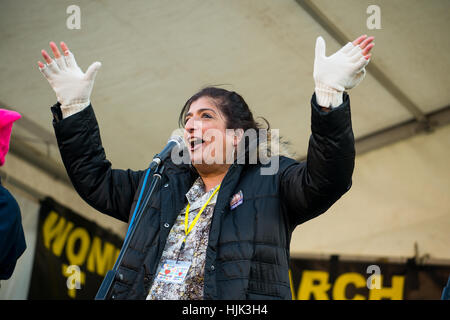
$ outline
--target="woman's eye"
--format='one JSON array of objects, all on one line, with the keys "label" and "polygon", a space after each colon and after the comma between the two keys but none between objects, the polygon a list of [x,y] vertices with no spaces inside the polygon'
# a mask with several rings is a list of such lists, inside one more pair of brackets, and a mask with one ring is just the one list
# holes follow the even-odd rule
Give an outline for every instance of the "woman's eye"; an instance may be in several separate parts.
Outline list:
[{"label": "woman's eye", "polygon": [[[208,119],[213,118],[210,114],[205,113],[201,115],[201,118],[206,118]],[[191,118],[186,118],[184,121],[184,125],[188,124],[187,123],[190,119]]]}]

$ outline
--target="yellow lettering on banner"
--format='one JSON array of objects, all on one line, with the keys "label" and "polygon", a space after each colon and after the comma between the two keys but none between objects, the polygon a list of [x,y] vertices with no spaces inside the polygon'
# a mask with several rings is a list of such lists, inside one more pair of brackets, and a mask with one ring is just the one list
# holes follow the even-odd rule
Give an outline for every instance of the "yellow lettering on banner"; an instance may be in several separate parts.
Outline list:
[{"label": "yellow lettering on banner", "polygon": [[289,274],[288,272],[289,278],[290,286],[292,298],[292,300],[296,300],[294,289],[294,287],[293,282],[291,269],[289,269]]},{"label": "yellow lettering on banner", "polygon": [[355,294],[352,299],[346,298],[346,289],[349,284],[352,283],[354,284],[356,288],[364,288],[366,285],[366,280],[360,273],[345,273],[339,276],[336,280],[334,284],[333,291],[333,300],[365,300],[366,298],[359,294]]},{"label": "yellow lettering on banner", "polygon": [[[105,276],[107,271],[113,268],[114,264],[120,253],[120,248],[115,247],[112,243],[105,241],[104,245],[101,238],[95,236],[92,241],[88,232],[85,228],[79,227],[74,228],[74,224],[56,212],[52,210],[45,219],[42,226],[42,230],[44,246],[56,256],[60,257],[64,249],[67,260],[70,265],[82,266],[86,265],[87,271],[96,273],[101,276]],[[75,290],[69,290],[69,295],[75,298]],[[63,265],[63,275],[66,271],[68,265]],[[83,278],[86,275],[82,273]]]},{"label": "yellow lettering on banner", "polygon": [[311,295],[317,300],[329,300],[327,292],[331,286],[328,282],[329,274],[325,271],[320,271],[306,270],[302,272],[302,277],[298,292],[298,300],[309,300]]},{"label": "yellow lettering on banner", "polygon": [[[70,265],[83,265],[87,255],[90,245],[90,237],[87,231],[83,228],[77,227],[79,228],[74,229],[70,235],[67,240],[66,249],[66,256],[69,261]],[[78,239],[80,244],[77,252],[75,252],[75,245]]]},{"label": "yellow lettering on banner", "polygon": [[[369,300],[380,300],[383,298],[389,298],[393,300],[403,300],[404,280],[405,276],[393,276],[391,280],[392,285],[391,288],[384,288],[383,286],[379,289],[369,289]],[[381,285],[383,282],[383,276],[381,275],[379,276],[381,277],[380,281]]]},{"label": "yellow lettering on banner", "polygon": [[113,260],[116,261],[118,259],[121,249],[120,248],[116,248],[116,252],[115,256]]},{"label": "yellow lettering on banner", "polygon": [[91,247],[87,262],[87,267],[88,271],[92,272],[96,272],[99,276],[105,276],[107,271],[113,268],[115,261],[116,247],[112,244],[106,241],[102,252],[102,243],[100,238],[94,237]]},{"label": "yellow lettering on banner", "polygon": [[55,211],[51,211],[45,220],[43,224],[43,238],[45,247],[50,250],[50,246],[53,240],[52,250],[55,256],[60,256],[63,249],[68,235],[74,226],[72,222],[66,223],[66,219],[58,215]]}]

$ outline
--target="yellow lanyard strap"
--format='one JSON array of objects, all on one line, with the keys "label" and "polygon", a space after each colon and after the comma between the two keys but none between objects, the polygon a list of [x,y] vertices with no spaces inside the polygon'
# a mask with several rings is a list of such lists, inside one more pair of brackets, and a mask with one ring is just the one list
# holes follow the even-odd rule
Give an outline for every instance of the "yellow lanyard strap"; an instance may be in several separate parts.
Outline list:
[{"label": "yellow lanyard strap", "polygon": [[186,208],[185,219],[185,237],[183,241],[184,242],[185,242],[188,235],[191,231],[197,222],[201,214],[204,210],[210,201],[213,197],[218,191],[220,188],[220,184],[211,195],[209,198],[199,211],[194,219],[191,223],[189,227],[188,226],[188,218],[190,205],[189,202]]}]

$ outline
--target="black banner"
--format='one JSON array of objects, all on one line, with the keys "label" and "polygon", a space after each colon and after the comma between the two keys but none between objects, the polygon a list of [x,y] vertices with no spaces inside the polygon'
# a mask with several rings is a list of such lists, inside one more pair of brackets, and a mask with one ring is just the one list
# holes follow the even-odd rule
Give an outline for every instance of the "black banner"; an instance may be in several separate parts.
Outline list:
[{"label": "black banner", "polygon": [[450,265],[417,265],[414,258],[408,259],[406,263],[394,263],[383,260],[369,262],[359,261],[340,261],[338,256],[331,256],[328,260],[316,259],[291,259],[290,273],[292,294],[294,300],[382,300],[386,299],[395,300],[439,300],[450,275]]},{"label": "black banner", "polygon": [[[76,213],[48,198],[41,202],[36,248],[28,299],[93,299],[107,271],[112,268],[121,248],[122,239],[94,223],[85,219]],[[387,260],[374,260],[358,261],[340,260],[338,256],[332,256],[328,259],[300,258],[291,258],[290,269],[291,289],[294,300],[341,300],[345,299],[366,300],[388,299],[403,300],[440,299],[444,288],[450,275],[450,265],[417,265],[414,259],[410,259],[405,263],[394,263]]]},{"label": "black banner", "polygon": [[120,251],[123,240],[119,237],[48,198],[41,202],[37,235],[37,240],[33,267],[28,299],[93,299],[107,271],[112,268]]}]

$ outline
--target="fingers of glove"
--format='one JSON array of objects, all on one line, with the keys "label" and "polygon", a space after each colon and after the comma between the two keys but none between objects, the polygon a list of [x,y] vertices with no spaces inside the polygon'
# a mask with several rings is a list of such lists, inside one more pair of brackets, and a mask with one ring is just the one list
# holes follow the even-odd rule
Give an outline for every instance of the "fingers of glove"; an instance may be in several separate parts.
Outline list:
[{"label": "fingers of glove", "polygon": [[316,40],[315,52],[315,56],[318,57],[325,57],[326,49],[326,45],[324,40],[320,35]]},{"label": "fingers of glove", "polygon": [[350,42],[348,42],[341,50],[342,52],[346,54],[352,50],[355,46]]},{"label": "fingers of glove", "polygon": [[60,44],[64,54],[64,58],[67,66],[69,68],[78,67],[75,59],[74,56],[65,43],[61,41]]},{"label": "fingers of glove", "polygon": [[72,68],[78,67],[75,59],[73,53],[68,50],[67,49],[64,53],[64,57],[67,67]]},{"label": "fingers of glove", "polygon": [[51,73],[48,67],[41,62],[39,61],[38,63],[40,72],[44,75],[45,78],[49,80],[51,76]]},{"label": "fingers of glove", "polygon": [[60,71],[60,70],[57,64],[53,59],[50,64],[49,62],[47,65],[47,66],[50,71],[54,73],[59,73]]},{"label": "fingers of glove", "polygon": [[365,58],[364,57],[362,53],[362,50],[357,51],[354,55],[350,56],[349,61],[352,63],[357,63],[361,58]]},{"label": "fingers of glove", "polygon": [[60,70],[65,70],[67,67],[65,58],[63,56],[59,56],[61,57],[55,58],[55,60]]},{"label": "fingers of glove", "polygon": [[362,55],[368,55],[372,48],[374,47],[375,43],[372,43],[370,44],[366,47],[364,48],[362,53],[364,54]]},{"label": "fingers of glove", "polygon": [[55,59],[57,59],[61,57],[60,51],[59,50],[55,43],[53,41],[49,43],[51,49],[54,55]]},{"label": "fingers of glove", "polygon": [[356,70],[360,70],[364,68],[365,68],[365,66],[369,63],[369,59],[368,61],[363,55],[355,64],[354,67],[355,65]]},{"label": "fingers of glove", "polygon": [[353,60],[355,56],[357,57],[361,57],[362,55],[362,49],[358,46],[354,46],[353,49],[350,50],[347,54],[347,56],[351,58]]},{"label": "fingers of glove", "polygon": [[365,49],[374,39],[374,38],[375,37],[371,36],[369,37],[362,42],[359,46],[361,49]]},{"label": "fingers of glove", "polygon": [[353,45],[356,46],[361,44],[367,37],[367,35],[362,35],[352,42]]},{"label": "fingers of glove", "polygon": [[60,43],[61,49],[62,49],[65,56],[67,56],[69,52],[68,46],[62,41]]},{"label": "fingers of glove", "polygon": [[95,80],[96,75],[101,66],[101,63],[99,62],[95,62],[91,64],[87,70],[85,75],[86,79],[91,80]]},{"label": "fingers of glove", "polygon": [[51,49],[54,55],[56,63],[61,71],[66,69],[66,65],[65,61],[62,57],[58,48],[54,42],[53,41],[49,43]]},{"label": "fingers of glove", "polygon": [[56,73],[60,71],[58,66],[55,62],[48,54],[45,50],[41,50],[41,53],[45,61],[47,62],[48,72],[54,72]]},{"label": "fingers of glove", "polygon": [[52,62],[52,59],[44,49],[40,51],[42,52],[41,53],[46,63],[49,64]]}]

